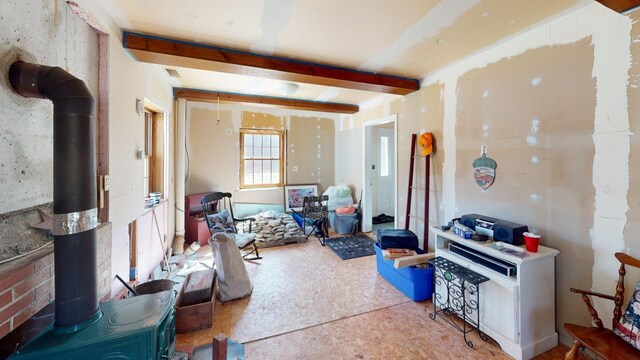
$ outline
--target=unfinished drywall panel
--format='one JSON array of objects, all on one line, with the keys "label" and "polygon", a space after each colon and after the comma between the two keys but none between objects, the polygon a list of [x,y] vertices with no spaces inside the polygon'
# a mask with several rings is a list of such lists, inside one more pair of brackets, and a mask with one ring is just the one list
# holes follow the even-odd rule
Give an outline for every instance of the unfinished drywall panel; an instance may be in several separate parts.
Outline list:
[{"label": "unfinished drywall panel", "polygon": [[335,149],[335,121],[328,118],[291,116],[290,121],[290,127],[287,136],[287,184],[313,184],[317,183],[320,195],[329,186],[334,185],[335,173],[334,153]]},{"label": "unfinished drywall panel", "polygon": [[[3,1],[0,5],[0,62],[4,68],[17,59],[19,53],[27,53],[21,59],[51,66],[58,66],[63,68],[84,81],[93,95],[97,97],[98,67],[98,41],[96,33],[62,1],[57,2],[29,1]],[[53,105],[49,100],[23,98],[12,92],[7,82],[3,79],[0,84],[0,185],[5,191],[0,192],[0,214],[51,202],[53,194]]]},{"label": "unfinished drywall panel", "polygon": [[[282,204],[284,200],[282,188],[248,189],[239,189],[240,153],[240,136],[239,132],[241,128],[287,130],[286,139],[288,167],[285,169],[288,183],[319,183],[325,186],[333,185],[335,177],[334,159],[336,118],[321,113],[294,111],[283,109],[267,109],[232,103],[221,104],[219,110],[216,104],[188,102],[187,123],[189,158],[189,174],[186,185],[187,194],[211,191],[232,191],[234,202],[246,203]],[[297,173],[291,168],[294,164],[299,167]],[[218,110],[220,115],[218,124]]]},{"label": "unfinished drywall panel", "polygon": [[[441,27],[438,31],[416,41],[391,63],[384,70],[392,73],[406,69],[417,69],[422,67],[427,56],[429,71],[433,71],[443,67],[478,50],[492,45],[506,36],[526,29],[548,15],[556,14],[579,2],[575,0],[564,0],[539,2],[534,5],[530,5],[517,2],[506,2],[498,0],[458,2],[454,8],[450,3],[440,2],[450,7],[443,11],[438,18],[432,19],[432,24],[451,19]],[[509,33],[506,32],[504,24],[507,24]],[[429,54],[438,54],[438,56],[429,56]],[[482,31],[477,30],[482,27]]]},{"label": "unfinished drywall panel", "polygon": [[136,112],[136,101],[145,99],[146,80],[144,64],[137,63],[123,50],[117,36],[110,34],[109,43],[109,150],[111,182],[109,218],[113,225],[114,230],[126,226],[143,213],[145,195],[143,189],[144,161],[137,157],[137,151],[144,149],[144,115]]},{"label": "unfinished drywall panel", "polygon": [[272,129],[281,130],[286,129],[287,126],[285,118],[277,115],[258,112],[250,111],[243,111],[242,113],[241,128],[264,129]]},{"label": "unfinished drywall panel", "polygon": [[221,191],[228,192],[238,188],[239,180],[239,135],[237,131],[233,131],[228,136],[225,129],[233,129],[233,119],[231,110],[225,110],[218,112],[209,108],[197,106],[198,104],[189,102],[187,108],[187,123],[188,171],[185,192],[191,194],[212,191]]},{"label": "unfinished drywall panel", "polygon": [[[629,71],[628,102],[629,112],[629,125],[631,133],[630,140],[629,173],[629,190],[628,197],[629,209],[627,226],[625,229],[625,238],[633,242],[640,238],[640,186],[640,144],[640,11],[634,11],[628,15],[633,22],[631,37],[631,45],[632,65]],[[632,256],[640,258],[640,248],[632,246],[628,241],[627,249]]]},{"label": "unfinished drywall panel", "polygon": [[[444,85],[440,83],[436,83],[425,86],[421,89],[418,95],[418,103],[414,106],[418,112],[417,125],[416,133],[419,135],[425,132],[431,132],[433,135],[434,143],[433,150],[430,156],[430,181],[428,189],[429,193],[429,226],[436,226],[445,224],[449,221],[444,217],[444,209],[442,195],[442,188],[443,184],[442,171],[445,157],[443,132],[444,122]],[[415,183],[421,188],[425,187],[425,177],[426,163],[421,157],[416,164],[416,179]],[[434,243],[433,234],[429,232],[429,243],[432,248]],[[417,191],[416,198],[424,198],[424,192]],[[421,155],[421,149],[419,145],[416,151]],[[424,211],[424,206],[420,206],[422,214]]]},{"label": "unfinished drywall panel", "polygon": [[[594,254],[591,247],[590,230],[593,225],[595,194],[592,175],[595,150],[592,138],[596,104],[596,80],[592,77],[594,50],[590,37],[571,44],[541,47],[466,73],[457,80],[456,155],[456,195],[458,214],[477,213],[526,224],[543,237],[541,244],[561,250],[557,262],[556,278],[558,317],[558,323],[571,322],[588,322],[589,314],[583,309],[574,306],[577,297],[567,291],[569,287],[590,288]],[[497,161],[496,179],[493,186],[484,191],[474,182],[472,162],[480,156],[481,145],[488,145],[487,156]],[[580,259],[580,267],[575,267],[575,259]]]}]

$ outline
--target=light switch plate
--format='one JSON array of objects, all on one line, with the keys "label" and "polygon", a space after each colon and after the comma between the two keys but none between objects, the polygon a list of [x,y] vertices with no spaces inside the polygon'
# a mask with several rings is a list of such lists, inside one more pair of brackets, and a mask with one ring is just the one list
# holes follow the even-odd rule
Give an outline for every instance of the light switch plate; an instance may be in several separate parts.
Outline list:
[{"label": "light switch plate", "polygon": [[294,172],[298,172],[299,170],[298,166],[292,166],[292,171]]}]

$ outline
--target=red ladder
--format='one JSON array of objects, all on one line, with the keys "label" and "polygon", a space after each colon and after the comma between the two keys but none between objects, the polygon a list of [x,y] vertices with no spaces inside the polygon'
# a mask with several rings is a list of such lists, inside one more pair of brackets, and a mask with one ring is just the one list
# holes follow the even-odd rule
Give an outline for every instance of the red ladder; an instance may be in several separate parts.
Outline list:
[{"label": "red ladder", "polygon": [[[423,238],[424,240],[423,249],[428,252],[428,242],[429,220],[429,200],[430,168],[430,155],[424,156],[420,155],[416,155],[416,146],[417,134],[412,134],[411,143],[411,150],[407,200],[405,224],[404,230],[409,230],[410,219],[412,215],[410,214],[411,209],[412,193],[413,189],[420,190],[424,190],[425,194],[424,225],[424,231]],[[413,186],[414,169],[415,159],[425,157],[425,188],[423,189]],[[416,221],[419,219],[416,215]]]}]

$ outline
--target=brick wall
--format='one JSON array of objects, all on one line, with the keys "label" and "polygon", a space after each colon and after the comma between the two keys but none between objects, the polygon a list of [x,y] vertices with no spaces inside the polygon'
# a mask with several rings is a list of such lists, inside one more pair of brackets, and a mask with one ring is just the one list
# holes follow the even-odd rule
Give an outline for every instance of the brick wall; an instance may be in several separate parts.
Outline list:
[{"label": "brick wall", "polygon": [[[7,263],[0,265],[0,304],[0,339],[12,331],[52,301],[55,299],[53,242],[45,247],[31,254]],[[111,223],[100,224],[97,233],[98,293],[101,301],[107,300],[111,293]]]},{"label": "brick wall", "polygon": [[32,254],[3,265],[0,273],[8,275],[0,280],[0,337],[4,336],[17,327],[54,299],[54,288],[53,243]]}]

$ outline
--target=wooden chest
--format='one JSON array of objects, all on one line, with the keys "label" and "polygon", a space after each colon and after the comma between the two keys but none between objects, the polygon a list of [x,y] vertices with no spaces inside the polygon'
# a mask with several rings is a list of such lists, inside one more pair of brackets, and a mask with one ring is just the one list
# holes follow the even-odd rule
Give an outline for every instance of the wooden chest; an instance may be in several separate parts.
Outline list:
[{"label": "wooden chest", "polygon": [[[184,333],[212,327],[214,318],[215,300],[216,302],[215,295],[216,292],[215,287],[217,275],[215,272],[212,278],[212,286],[213,290],[210,298],[208,301],[191,305],[186,305],[184,302],[184,286],[179,293],[176,299],[175,305],[176,313],[176,333]],[[185,280],[184,284],[188,284],[192,274],[189,274]]]}]

